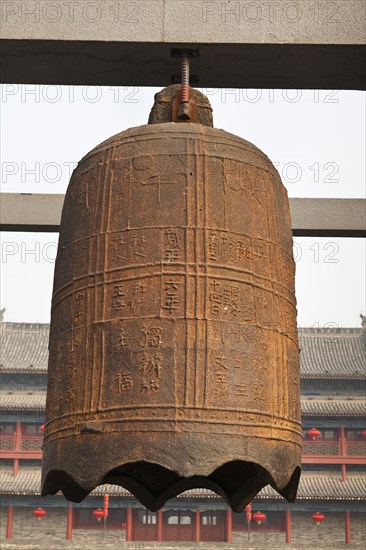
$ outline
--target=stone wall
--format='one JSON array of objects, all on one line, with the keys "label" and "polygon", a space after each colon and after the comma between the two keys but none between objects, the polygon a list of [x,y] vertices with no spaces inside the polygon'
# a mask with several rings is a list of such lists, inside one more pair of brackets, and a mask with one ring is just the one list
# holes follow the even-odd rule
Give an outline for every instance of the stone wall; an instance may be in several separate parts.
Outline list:
[{"label": "stone wall", "polygon": [[77,529],[73,531],[73,542],[82,546],[87,549],[92,537],[93,544],[97,544],[101,549],[105,543],[109,544],[112,543],[116,549],[117,548],[125,541],[125,530],[107,530],[105,537],[103,531],[87,530]]},{"label": "stone wall", "polygon": [[233,537],[232,539],[233,543],[241,543],[243,549],[252,545],[266,545],[271,547],[276,546],[280,547],[285,545],[285,532],[273,532],[275,533],[265,532],[261,533],[259,532],[251,532],[250,537],[250,545],[248,541],[248,536],[247,532],[243,531],[241,532],[233,532]]},{"label": "stone wall", "polygon": [[[47,508],[47,513],[46,517],[40,520],[36,519],[33,515],[33,508],[23,507],[14,508],[12,537],[11,542],[16,544],[22,542],[30,541],[35,542],[41,541],[45,544],[45,548],[54,543],[64,542],[66,534],[66,508]],[[3,543],[6,535],[7,509],[2,509],[1,520],[1,536],[0,543]]]},{"label": "stone wall", "polygon": [[[304,545],[309,544],[309,540],[316,541],[320,548],[327,545],[340,545],[345,543],[345,513],[333,513],[325,514],[325,519],[319,526],[312,520],[311,513],[295,512],[292,515],[292,543],[296,545]],[[362,547],[366,545],[365,515],[361,514],[351,513],[351,540],[353,544],[359,543]]]}]

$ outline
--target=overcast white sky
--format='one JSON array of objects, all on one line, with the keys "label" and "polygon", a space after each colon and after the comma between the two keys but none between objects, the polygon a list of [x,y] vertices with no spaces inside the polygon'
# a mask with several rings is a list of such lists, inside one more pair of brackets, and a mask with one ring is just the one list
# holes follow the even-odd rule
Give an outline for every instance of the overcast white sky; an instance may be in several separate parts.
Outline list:
[{"label": "overcast white sky", "polygon": [[[251,141],[266,153],[276,165],[291,197],[365,197],[365,93],[344,91],[257,90],[204,89],[214,107],[214,125]],[[146,123],[156,88],[80,87],[5,85],[0,88],[1,130],[1,192],[64,193],[75,163],[93,147],[111,135],[130,127]],[[297,273],[298,325],[303,326],[360,326],[359,315],[365,312],[365,243],[364,239],[295,238]],[[1,307],[6,307],[6,321],[49,322],[49,317],[55,252],[57,244],[57,234],[1,233]]]}]

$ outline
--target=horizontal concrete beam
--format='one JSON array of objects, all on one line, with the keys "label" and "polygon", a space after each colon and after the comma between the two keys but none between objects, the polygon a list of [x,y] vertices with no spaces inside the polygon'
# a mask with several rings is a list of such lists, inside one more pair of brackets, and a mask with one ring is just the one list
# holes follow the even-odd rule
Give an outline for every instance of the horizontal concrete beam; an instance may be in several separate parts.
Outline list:
[{"label": "horizontal concrete beam", "polygon": [[293,198],[290,203],[293,233],[294,236],[318,236],[359,237],[366,237],[366,199],[361,199]]},{"label": "horizontal concrete beam", "polygon": [[335,0],[331,1],[315,0],[278,0],[274,1],[252,0],[81,0],[76,2],[60,0],[1,0],[2,38],[19,40],[112,41],[136,43],[142,42],[169,43],[215,43],[340,44],[363,44],[365,37],[365,0]]},{"label": "horizontal concrete beam", "polygon": [[366,89],[365,74],[363,70],[365,47],[365,0],[337,0],[331,1],[289,0],[206,0],[79,0],[75,2],[60,0],[3,0],[0,7],[1,38],[1,82],[24,84],[116,85],[167,86],[179,73],[178,61],[171,56],[172,49],[187,48],[197,50],[199,56],[192,61],[192,85],[209,87],[336,89]]},{"label": "horizontal concrete beam", "polygon": [[61,218],[61,213],[64,200],[64,195],[58,194],[33,194],[11,193],[0,193],[0,230],[5,231],[13,231],[58,232]]},{"label": "horizontal concrete beam", "polygon": [[[290,203],[293,233],[294,236],[343,237],[366,237],[366,199],[329,199],[291,198]],[[58,232],[60,223],[64,195],[48,194],[31,194],[1,193],[0,198],[0,230],[5,231],[52,232]]]},{"label": "horizontal concrete beam", "polygon": [[[24,41],[9,40],[0,42],[0,83],[65,85],[144,86],[165,87],[180,78],[179,61],[171,56],[172,51],[183,46],[176,43],[160,44],[140,43],[136,44],[116,42]],[[283,89],[327,89],[366,90],[366,76],[362,69],[366,52],[365,46],[343,45],[336,46],[322,45],[252,44],[188,44],[198,50],[199,57],[191,61],[191,86],[225,88]]]}]

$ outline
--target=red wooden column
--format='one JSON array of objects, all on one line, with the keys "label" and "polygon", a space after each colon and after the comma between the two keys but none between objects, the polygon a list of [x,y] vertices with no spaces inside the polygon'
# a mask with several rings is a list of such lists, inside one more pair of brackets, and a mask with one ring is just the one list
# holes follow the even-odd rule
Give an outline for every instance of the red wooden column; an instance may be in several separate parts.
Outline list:
[{"label": "red wooden column", "polygon": [[342,464],[341,467],[341,469],[342,481],[346,481],[346,464]]},{"label": "red wooden column", "polygon": [[7,516],[7,524],[6,535],[6,539],[10,540],[12,536],[13,516],[14,511],[13,509],[13,505],[11,502],[8,507]]},{"label": "red wooden column", "polygon": [[20,451],[22,446],[22,433],[21,422],[19,421],[16,422],[15,437],[15,449],[16,451]]},{"label": "red wooden column", "polygon": [[[346,441],[345,430],[344,426],[340,426],[340,452],[341,456],[345,456],[347,453],[347,448]],[[346,481],[346,465],[342,463],[341,467],[342,471],[342,481]]]},{"label": "red wooden column", "polygon": [[133,511],[131,507],[128,507],[126,511],[126,541],[132,541],[133,539]]},{"label": "red wooden column", "polygon": [[231,543],[232,543],[232,513],[231,509],[227,509],[226,514],[226,542]]},{"label": "red wooden column", "polygon": [[201,512],[200,510],[196,510],[195,513],[195,540],[196,542],[200,542],[201,530]]},{"label": "red wooden column", "polygon": [[291,544],[291,512],[290,510],[286,510],[285,514],[285,518],[286,536],[286,544]]},{"label": "red wooden column", "polygon": [[66,540],[72,541],[73,529],[73,509],[71,504],[69,504],[67,510],[67,519],[66,536]]},{"label": "red wooden column", "polygon": [[157,515],[157,540],[158,542],[162,542],[163,538],[163,512],[162,510],[158,510]]},{"label": "red wooden column", "polygon": [[[14,446],[14,450],[17,451],[21,451],[22,445],[22,433],[21,422],[17,420],[16,425],[15,431]],[[13,473],[14,477],[17,477],[19,469],[19,459],[14,457],[13,462]]]},{"label": "red wooden column", "polygon": [[347,544],[351,544],[351,516],[349,511],[346,511],[345,514],[345,543]]},{"label": "red wooden column", "polygon": [[342,456],[345,456],[347,453],[346,442],[345,429],[343,425],[340,428],[340,451]]}]

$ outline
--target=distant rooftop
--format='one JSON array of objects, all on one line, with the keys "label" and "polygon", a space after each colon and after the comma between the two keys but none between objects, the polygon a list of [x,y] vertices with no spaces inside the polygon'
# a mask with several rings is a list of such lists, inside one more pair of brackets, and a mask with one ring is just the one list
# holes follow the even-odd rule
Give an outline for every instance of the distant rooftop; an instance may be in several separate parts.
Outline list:
[{"label": "distant rooftop", "polygon": [[366,403],[365,399],[357,398],[333,398],[319,399],[318,397],[314,398],[305,398],[301,395],[301,410],[303,416],[315,416],[336,417],[340,416],[344,417],[357,416],[366,417]]},{"label": "distant rooftop", "polygon": [[49,324],[23,323],[10,323],[4,322],[0,324],[0,372],[16,372],[20,373],[25,372],[47,373],[48,357]]},{"label": "distant rooftop", "polygon": [[[301,396],[301,410],[303,416],[349,417],[366,416],[366,400],[361,398],[320,398],[316,397],[312,398]],[[0,394],[0,409],[3,411],[44,411],[46,406],[46,392],[30,391],[2,391]]]},{"label": "distant rooftop", "polygon": [[[299,341],[301,349],[301,378],[313,378],[366,379],[366,367],[365,330],[356,328],[299,328]],[[2,322],[0,326],[0,372],[27,373],[47,373],[49,324],[23,323],[12,323]]]},{"label": "distant rooftop", "polygon": [[341,378],[356,379],[365,378],[366,374],[366,365],[365,330],[356,328],[324,328],[320,329],[314,328],[301,328],[299,331],[299,342],[301,350],[301,376],[304,378]]}]

